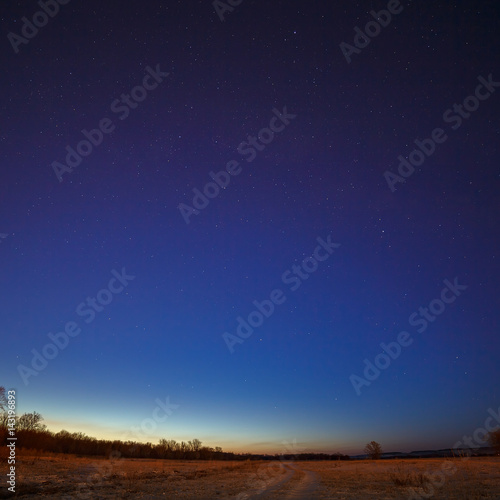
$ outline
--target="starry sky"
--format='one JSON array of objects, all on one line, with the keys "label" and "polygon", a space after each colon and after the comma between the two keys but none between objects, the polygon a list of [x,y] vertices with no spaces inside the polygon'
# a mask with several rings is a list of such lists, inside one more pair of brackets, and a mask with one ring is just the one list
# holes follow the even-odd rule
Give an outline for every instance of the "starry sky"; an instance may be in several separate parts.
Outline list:
[{"label": "starry sky", "polygon": [[301,451],[357,454],[373,439],[387,452],[446,447],[475,431],[500,404],[498,253],[500,90],[498,7],[493,1],[420,3],[415,1],[234,1],[115,2],[43,1],[4,1],[0,7],[1,34],[0,171],[1,352],[0,385],[17,389],[18,412],[39,411],[51,430],[81,431],[100,438],[146,441],[199,439],[205,444],[237,452],[280,452],[294,448]]}]

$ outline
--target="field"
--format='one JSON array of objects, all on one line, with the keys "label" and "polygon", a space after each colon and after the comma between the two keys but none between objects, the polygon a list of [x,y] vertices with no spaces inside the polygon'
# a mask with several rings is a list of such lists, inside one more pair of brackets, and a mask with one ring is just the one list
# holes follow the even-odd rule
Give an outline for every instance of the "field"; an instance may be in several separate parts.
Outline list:
[{"label": "field", "polygon": [[3,472],[0,498],[109,499],[229,499],[239,500],[262,499],[329,499],[384,500],[420,498],[447,499],[500,499],[500,457],[464,459],[383,460],[379,461],[264,462],[174,461],[138,459],[95,459],[65,455],[33,455],[21,456],[16,465],[16,493],[7,492]]}]

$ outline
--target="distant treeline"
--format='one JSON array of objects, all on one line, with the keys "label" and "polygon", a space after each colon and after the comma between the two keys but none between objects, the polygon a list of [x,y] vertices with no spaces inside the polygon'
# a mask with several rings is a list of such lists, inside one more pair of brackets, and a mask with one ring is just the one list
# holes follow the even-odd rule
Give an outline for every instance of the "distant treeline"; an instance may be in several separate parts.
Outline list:
[{"label": "distant treeline", "polygon": [[[108,457],[167,459],[186,460],[273,460],[277,459],[284,460],[348,460],[349,456],[340,454],[308,453],[277,455],[238,454],[230,452],[225,452],[219,447],[214,448],[202,445],[200,441],[198,447],[195,443],[199,440],[177,442],[163,439],[157,444],[115,440],[99,440],[81,433],[70,433],[64,430],[56,433],[45,430],[18,430],[16,434],[18,447],[28,449],[38,450],[46,452]],[[4,436],[2,447],[7,444]]]},{"label": "distant treeline", "polygon": [[[65,430],[55,433],[48,430],[45,425],[41,423],[43,419],[40,414],[34,412],[30,414],[25,414],[16,419],[16,425],[15,434],[17,438],[16,445],[20,448],[46,452],[118,458],[142,458],[188,460],[306,460],[348,460],[350,456],[339,454],[307,453],[276,455],[240,454],[225,452],[219,447],[214,448],[202,445],[201,441],[197,439],[186,442],[178,442],[174,440],[160,439],[158,444],[116,440],[100,440],[80,432],[76,433],[71,433]],[[0,445],[5,448],[7,435],[6,419],[0,417]]]}]

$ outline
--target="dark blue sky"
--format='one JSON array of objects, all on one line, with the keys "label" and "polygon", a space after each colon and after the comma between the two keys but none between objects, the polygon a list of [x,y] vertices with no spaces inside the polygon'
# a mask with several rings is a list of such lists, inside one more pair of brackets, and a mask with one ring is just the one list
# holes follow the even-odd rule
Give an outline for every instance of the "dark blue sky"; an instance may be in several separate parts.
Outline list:
[{"label": "dark blue sky", "polygon": [[[49,1],[50,20],[35,1],[12,2],[1,6],[0,155],[1,356],[0,385],[18,389],[19,412],[39,410],[51,430],[83,431],[93,436],[156,442],[161,437],[182,440],[196,438],[229,451],[282,452],[284,440],[308,451],[358,453],[373,438],[387,451],[448,447],[483,424],[490,408],[499,409],[498,162],[500,91],[498,8],[493,2],[441,2],[422,6],[415,2],[244,2],[219,16],[211,2],[144,2],[137,4],[73,0],[57,7]],[[359,34],[374,17],[369,11],[393,10],[368,26],[374,37]],[[386,366],[370,380],[363,373],[368,362]],[[236,334],[243,319],[256,327]],[[256,300],[269,317],[254,313]],[[406,330],[402,348],[392,344]],[[392,348],[392,360],[379,344]]]}]

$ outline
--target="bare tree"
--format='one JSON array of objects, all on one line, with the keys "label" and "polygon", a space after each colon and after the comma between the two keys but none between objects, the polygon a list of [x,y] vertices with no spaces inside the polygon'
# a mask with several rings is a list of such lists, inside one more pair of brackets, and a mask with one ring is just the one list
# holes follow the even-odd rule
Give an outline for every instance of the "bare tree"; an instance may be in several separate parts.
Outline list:
[{"label": "bare tree", "polygon": [[7,410],[8,401],[7,400],[5,387],[0,386],[0,429],[3,429],[3,433],[5,434],[7,429],[8,421],[9,416]]},{"label": "bare tree", "polygon": [[42,431],[46,430],[45,424],[42,424],[43,417],[38,412],[34,412],[30,413],[26,413],[19,417],[17,424],[17,429],[19,430]]},{"label": "bare tree", "polygon": [[0,412],[5,412],[7,409],[7,403],[6,392],[5,387],[1,386],[0,387]]},{"label": "bare tree", "polygon": [[3,446],[5,438],[7,437],[8,415],[7,409],[8,405],[5,387],[0,386],[0,445]]},{"label": "bare tree", "polygon": [[382,450],[381,445],[375,441],[371,441],[371,442],[367,444],[364,450],[365,452],[371,459],[376,460],[381,458]]}]

